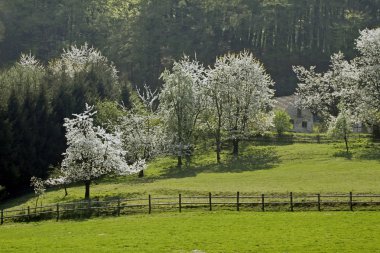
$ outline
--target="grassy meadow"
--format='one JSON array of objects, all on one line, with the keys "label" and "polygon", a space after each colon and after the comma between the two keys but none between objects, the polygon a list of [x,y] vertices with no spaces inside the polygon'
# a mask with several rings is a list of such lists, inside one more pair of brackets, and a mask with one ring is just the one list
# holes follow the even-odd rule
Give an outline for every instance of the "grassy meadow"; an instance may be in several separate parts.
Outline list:
[{"label": "grassy meadow", "polygon": [[[107,178],[100,180],[91,186],[91,198],[107,199],[118,197],[132,197],[152,195],[157,196],[174,196],[179,193],[185,194],[206,194],[210,192],[217,194],[234,194],[238,191],[249,194],[268,193],[285,193],[289,192],[302,193],[336,193],[352,191],[356,193],[380,193],[380,150],[377,145],[362,139],[351,144],[351,153],[347,157],[342,143],[320,144],[304,144],[262,145],[250,143],[243,143],[241,150],[241,158],[235,162],[230,156],[230,152],[226,149],[223,154],[223,163],[219,166],[215,161],[215,154],[211,151],[206,152],[201,150],[197,151],[189,168],[177,169],[175,157],[166,157],[158,158],[149,164],[144,178],[139,178],[135,175],[125,177]],[[68,188],[69,195],[64,197],[64,189],[49,189],[42,199],[43,204],[84,199],[84,185],[77,185]],[[35,200],[34,193],[3,203],[0,207],[6,208],[30,205],[34,206]]]},{"label": "grassy meadow", "polygon": [[81,221],[47,221],[39,223],[10,224],[0,227],[0,252],[7,252],[147,252],[206,253],[218,252],[222,253],[237,252],[380,252],[380,212],[298,212],[294,213],[284,212],[279,213],[237,212],[185,212],[180,214],[161,214],[126,216],[118,218],[98,218]]},{"label": "grassy meadow", "polygon": [[[380,252],[380,213],[367,211],[342,212],[250,212],[245,209],[239,212],[225,211],[205,211],[186,209],[182,213],[170,212],[130,215],[87,219],[33,222],[27,223],[7,223],[0,227],[0,252],[100,252],[176,252],[180,253],[227,252]],[[150,163],[144,178],[139,178],[135,175],[124,177],[111,177],[100,180],[91,186],[91,198],[107,199],[116,197],[161,196],[184,194],[234,194],[238,191],[249,194],[298,192],[303,193],[331,193],[352,191],[356,193],[380,193],[380,146],[365,140],[357,140],[351,144],[351,153],[345,154],[342,143],[318,144],[294,144],[264,145],[243,142],[240,160],[233,160],[228,150],[223,151],[223,163],[218,165],[215,161],[215,153],[197,150],[189,168],[176,169],[176,158],[161,157]],[[84,199],[84,186],[76,185],[68,188],[69,195],[64,198],[64,190],[57,188],[49,189],[41,200],[43,204]],[[35,205],[35,195],[29,194],[0,204],[0,208],[16,208]]]}]

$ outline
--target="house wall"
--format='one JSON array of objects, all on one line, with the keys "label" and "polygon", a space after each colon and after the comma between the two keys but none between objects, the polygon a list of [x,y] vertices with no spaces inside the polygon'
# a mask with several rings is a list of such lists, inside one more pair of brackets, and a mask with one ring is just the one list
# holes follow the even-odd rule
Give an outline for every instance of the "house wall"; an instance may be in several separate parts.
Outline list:
[{"label": "house wall", "polygon": [[293,131],[296,132],[307,133],[311,133],[313,130],[313,116],[311,112],[307,110],[300,110],[292,106],[289,106],[286,110],[286,111],[290,116],[293,122]]},{"label": "house wall", "polygon": [[[275,109],[284,110],[288,113],[292,120],[293,126],[293,130],[291,130],[295,132],[306,133],[310,133],[313,131],[314,121],[314,115],[307,109],[298,110],[294,104],[296,96],[292,95],[293,96],[288,96],[280,97],[276,98],[277,104],[275,105]],[[357,123],[359,124],[354,124],[352,129],[354,133],[369,133],[373,131],[365,126],[361,123]],[[315,120],[318,122],[318,119]]]},{"label": "house wall", "polygon": [[307,133],[311,133],[313,130],[314,119],[313,115],[310,111],[305,109],[301,110],[300,110],[294,105],[295,97],[296,96],[288,96],[286,97],[280,97],[276,99],[277,103],[275,107],[277,109],[284,110],[288,113],[292,120],[293,125],[293,129],[292,131],[296,132]]}]

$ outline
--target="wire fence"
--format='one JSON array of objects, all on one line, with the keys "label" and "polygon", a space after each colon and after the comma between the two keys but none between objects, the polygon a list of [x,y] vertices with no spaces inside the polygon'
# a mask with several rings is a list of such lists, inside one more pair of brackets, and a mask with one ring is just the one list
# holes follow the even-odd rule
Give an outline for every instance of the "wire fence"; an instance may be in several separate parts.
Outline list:
[{"label": "wire fence", "polygon": [[258,211],[262,212],[269,211],[350,211],[358,210],[363,211],[380,211],[380,194],[355,194],[351,193],[329,194],[296,194],[292,193],[286,194],[270,194],[252,195],[242,194],[238,192],[234,195],[213,195],[211,192],[206,195],[191,196],[187,196],[180,194],[177,196],[153,197],[150,195],[144,198],[132,198],[124,199],[120,198],[106,201],[92,200],[73,202],[68,202],[39,206],[29,206],[17,209],[6,209],[0,210],[0,224],[7,222],[27,222],[36,220],[53,219],[57,221],[64,219],[87,218],[95,216],[115,216],[159,212],[171,212],[169,211],[181,212],[194,209],[207,211],[220,210],[233,210]]}]

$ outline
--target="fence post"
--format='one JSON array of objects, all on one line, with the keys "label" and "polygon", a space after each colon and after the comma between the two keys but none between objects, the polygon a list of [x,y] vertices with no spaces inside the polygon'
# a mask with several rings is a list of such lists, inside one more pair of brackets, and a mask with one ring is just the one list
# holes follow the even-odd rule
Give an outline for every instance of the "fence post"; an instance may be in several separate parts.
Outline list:
[{"label": "fence post", "polygon": [[209,194],[209,210],[212,211],[212,196],[210,191]]},{"label": "fence post", "polygon": [[317,194],[318,206],[318,211],[321,211],[321,198],[319,193]]},{"label": "fence post", "polygon": [[260,204],[262,204],[262,208],[261,208],[264,213],[265,209],[265,203],[264,198],[265,200],[264,194],[262,194],[261,199],[262,199],[262,203]]},{"label": "fence post", "polygon": [[149,195],[148,198],[148,202],[149,208],[148,213],[151,214],[151,195]]},{"label": "fence post", "polygon": [[28,220],[29,222],[31,218],[30,213],[30,206],[28,206],[27,209]]},{"label": "fence post", "polygon": [[238,212],[240,208],[239,207],[240,203],[239,198],[240,198],[240,194],[238,190],[237,195],[237,200],[236,198],[237,203],[235,204],[237,204],[236,208],[237,206],[237,210]]},{"label": "fence post", "polygon": [[117,215],[120,216],[120,201],[121,203],[120,198],[119,196],[117,203]]},{"label": "fence post", "polygon": [[293,194],[294,193],[290,192],[290,211],[293,212]]},{"label": "fence post", "polygon": [[350,211],[353,211],[353,199],[352,192],[350,192],[349,195],[349,201]]},{"label": "fence post", "polygon": [[1,209],[0,222],[0,224],[1,226],[4,222],[4,211],[5,210]]},{"label": "fence post", "polygon": [[179,194],[179,212],[181,212],[182,206],[181,194]]},{"label": "fence post", "polygon": [[57,215],[56,220],[58,223],[59,219],[59,203],[57,203],[56,208]]}]

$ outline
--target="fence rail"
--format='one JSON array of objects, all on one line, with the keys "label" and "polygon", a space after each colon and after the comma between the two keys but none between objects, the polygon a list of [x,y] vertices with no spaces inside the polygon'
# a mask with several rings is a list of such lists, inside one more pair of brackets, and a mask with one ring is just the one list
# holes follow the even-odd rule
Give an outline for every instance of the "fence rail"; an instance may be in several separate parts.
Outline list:
[{"label": "fence rail", "polygon": [[7,222],[28,221],[46,219],[55,219],[58,221],[61,219],[111,215],[117,216],[138,213],[146,213],[172,211],[177,211],[181,212],[186,209],[221,210],[239,210],[262,211],[328,211],[332,210],[336,211],[373,210],[380,211],[380,194],[367,194],[363,193],[359,194],[348,193],[330,194],[295,194],[291,192],[288,194],[274,194],[246,195],[238,192],[234,195],[225,195],[227,196],[209,194],[194,196],[185,196],[181,194],[177,196],[161,197],[153,197],[149,195],[145,198],[114,199],[107,201],[90,200],[86,201],[70,202],[59,203],[41,206],[27,207],[16,209],[0,209],[0,224]]},{"label": "fence rail", "polygon": [[[270,143],[274,144],[279,143],[332,143],[337,142],[337,140],[328,136],[324,134],[318,135],[308,134],[302,134],[304,135],[299,135],[271,136],[253,136],[248,138],[248,140],[257,142],[262,143]],[[351,136],[351,140],[362,140],[366,139],[376,141],[380,141],[374,139],[368,134],[364,134],[356,133]]]}]

